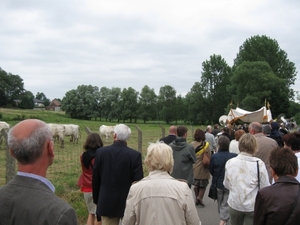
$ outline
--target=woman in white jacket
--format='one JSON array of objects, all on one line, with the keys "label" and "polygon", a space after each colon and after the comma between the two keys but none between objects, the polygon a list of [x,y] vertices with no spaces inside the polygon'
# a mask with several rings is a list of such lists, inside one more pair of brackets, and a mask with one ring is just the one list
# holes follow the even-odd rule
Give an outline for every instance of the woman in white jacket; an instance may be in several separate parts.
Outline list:
[{"label": "woman in white jacket", "polygon": [[149,172],[149,175],[131,186],[127,199],[125,211],[122,221],[122,225],[135,225],[140,224],[144,225],[173,224],[180,224],[201,225],[201,222],[197,213],[191,189],[187,185],[186,181],[181,181],[174,178],[169,175],[172,171],[174,163],[172,148],[164,143],[153,143],[148,147],[145,162]]},{"label": "woman in white jacket", "polygon": [[257,144],[256,140],[254,136],[250,134],[243,134],[239,141],[239,147],[240,153],[238,156],[227,161],[225,168],[225,175],[223,183],[225,187],[229,190],[229,196],[228,201],[231,225],[243,225],[241,224],[249,225],[253,225],[254,208],[256,195],[259,189],[270,185],[267,171],[264,162],[258,158],[253,156],[257,149]]}]

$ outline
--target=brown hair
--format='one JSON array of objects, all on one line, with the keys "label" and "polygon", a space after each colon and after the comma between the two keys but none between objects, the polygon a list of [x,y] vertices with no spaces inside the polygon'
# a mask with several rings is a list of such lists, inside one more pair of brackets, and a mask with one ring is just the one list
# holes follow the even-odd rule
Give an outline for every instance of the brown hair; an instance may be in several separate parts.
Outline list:
[{"label": "brown hair", "polygon": [[291,149],[295,151],[296,150],[300,150],[300,133],[299,131],[295,131],[297,132],[285,134],[282,138],[282,139],[286,146],[290,147]]},{"label": "brown hair", "polygon": [[297,175],[298,169],[298,163],[297,158],[293,151],[290,149],[285,147],[281,148],[278,147],[271,151],[269,158],[270,163],[270,167],[274,170],[275,174],[280,177],[280,176],[291,175],[295,177]]},{"label": "brown hair", "polygon": [[204,131],[200,129],[196,129],[194,133],[194,140],[199,142],[204,141],[205,141],[205,132]]},{"label": "brown hair", "polygon": [[188,130],[187,127],[183,126],[178,126],[177,129],[177,136],[179,137],[183,137],[185,133],[187,133]]},{"label": "brown hair", "polygon": [[218,142],[219,150],[225,151],[229,151],[229,148],[230,142],[229,138],[224,135],[222,135],[218,138]]},{"label": "brown hair", "polygon": [[235,132],[234,136],[235,134],[235,140],[238,141],[239,141],[240,137],[244,134],[245,134],[245,131],[240,129],[236,131]]},{"label": "brown hair", "polygon": [[90,149],[97,149],[103,146],[103,142],[99,134],[97,133],[90,133],[87,137],[86,141],[83,147],[85,150]]}]

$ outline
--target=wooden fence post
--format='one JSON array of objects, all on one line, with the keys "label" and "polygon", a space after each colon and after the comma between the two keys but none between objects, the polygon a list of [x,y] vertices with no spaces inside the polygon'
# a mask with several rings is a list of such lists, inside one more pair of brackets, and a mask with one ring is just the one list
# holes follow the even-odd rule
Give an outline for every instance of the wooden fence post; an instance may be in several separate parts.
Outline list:
[{"label": "wooden fence post", "polygon": [[7,132],[3,129],[2,128],[1,133],[4,138],[6,147],[6,183],[7,183],[14,178],[13,177],[16,175],[16,164],[15,160],[11,155],[9,151],[8,145],[7,142]]},{"label": "wooden fence post", "polygon": [[191,127],[191,136],[193,139],[194,135],[194,127],[193,126],[189,126]]},{"label": "wooden fence post", "polygon": [[85,130],[87,134],[89,134],[93,132],[87,127],[85,127]]},{"label": "wooden fence post", "polygon": [[135,125],[137,132],[138,130],[138,150],[141,154],[142,152],[142,132],[140,128],[136,125],[136,127]]},{"label": "wooden fence post", "polygon": [[159,126],[161,127],[162,137],[163,139],[165,136],[165,128],[160,124]]}]

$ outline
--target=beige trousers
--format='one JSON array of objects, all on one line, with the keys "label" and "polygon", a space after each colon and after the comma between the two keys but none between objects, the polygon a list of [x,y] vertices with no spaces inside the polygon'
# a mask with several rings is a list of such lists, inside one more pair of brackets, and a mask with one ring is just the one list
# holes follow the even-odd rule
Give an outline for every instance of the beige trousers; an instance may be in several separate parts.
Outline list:
[{"label": "beige trousers", "polygon": [[111,217],[113,218],[109,217],[101,216],[101,219],[102,225],[119,225],[120,219],[122,218],[115,217]]}]

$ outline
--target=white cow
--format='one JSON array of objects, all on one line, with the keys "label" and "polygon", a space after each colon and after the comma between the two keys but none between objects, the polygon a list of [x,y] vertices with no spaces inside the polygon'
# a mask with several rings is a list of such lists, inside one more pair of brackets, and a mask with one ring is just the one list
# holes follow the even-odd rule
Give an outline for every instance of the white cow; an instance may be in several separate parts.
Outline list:
[{"label": "white cow", "polygon": [[67,136],[71,136],[70,142],[73,142],[78,144],[78,140],[80,136],[80,129],[79,125],[70,124],[66,124],[64,125],[65,127],[65,134],[63,135]]},{"label": "white cow", "polygon": [[7,123],[3,121],[0,121],[0,143],[1,145],[3,141],[2,138],[3,140],[2,135],[3,137],[2,133],[2,130],[6,130],[4,131],[8,132],[10,128],[10,125]]},{"label": "white cow", "polygon": [[65,126],[61,124],[54,124],[50,123],[48,124],[51,130],[54,140],[58,137],[60,142],[61,142],[61,148],[64,148],[64,140],[65,130]]},{"label": "white cow", "polygon": [[114,133],[114,127],[116,126],[111,126],[101,125],[99,129],[101,138],[102,138],[103,140],[104,136],[106,141],[104,142],[108,142],[108,140]]},{"label": "white cow", "polygon": [[3,121],[0,121],[0,133],[3,128],[7,133],[9,131],[10,127],[11,126],[7,123]]}]

